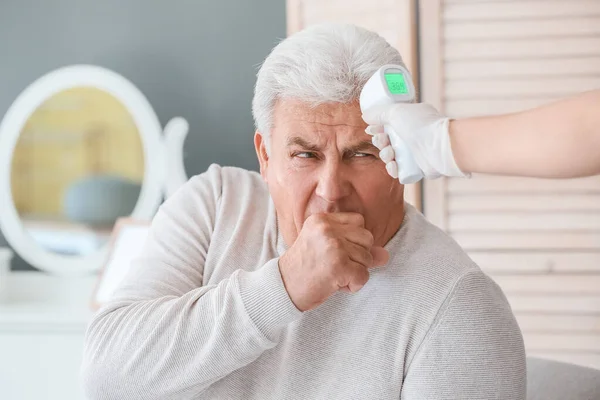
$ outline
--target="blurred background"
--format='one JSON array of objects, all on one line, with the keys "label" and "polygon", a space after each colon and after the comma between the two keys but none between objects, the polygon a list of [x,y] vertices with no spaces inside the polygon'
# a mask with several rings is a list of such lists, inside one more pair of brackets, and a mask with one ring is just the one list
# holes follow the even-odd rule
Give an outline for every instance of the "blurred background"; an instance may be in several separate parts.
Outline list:
[{"label": "blurred background", "polygon": [[[600,0],[243,0],[149,2],[140,0],[94,2],[85,0],[3,0],[0,6],[0,117],[31,82],[55,69],[77,63],[105,67],[125,77],[145,95],[163,127],[175,115],[187,119],[190,129],[184,144],[183,159],[187,177],[203,172],[212,163],[258,169],[252,142],[251,100],[257,67],[280,39],[313,24],[326,21],[350,22],[376,31],[399,49],[413,75],[421,99],[456,117],[512,112],[540,105],[578,92],[600,88]],[[407,187],[407,200],[421,209],[429,220],[448,232],[504,290],[523,329],[528,354],[600,368],[600,177],[559,181],[475,175],[471,180],[443,179]],[[76,88],[51,96],[30,115],[20,133],[12,156],[10,173],[12,197],[24,230],[45,250],[68,257],[84,256],[105,248],[117,217],[129,215],[136,205],[149,163],[143,149],[143,134],[119,98],[93,88]],[[50,311],[41,307],[53,302],[35,297],[35,290],[19,290],[15,298],[22,299],[0,307],[0,398],[2,398],[2,371],[38,378],[50,398],[79,398],[76,376],[83,330],[91,314],[88,305],[96,275],[85,278],[49,276],[38,285],[80,289]],[[13,272],[29,273],[23,285],[39,269],[15,253],[11,266]],[[68,319],[62,314],[71,307],[79,307]],[[58,357],[63,363],[53,372],[49,372]],[[0,232],[0,246],[10,247]]]},{"label": "blurred background", "polygon": [[[33,81],[56,68],[74,64],[92,64],[110,69],[124,76],[140,89],[148,99],[164,126],[170,117],[180,115],[188,120],[192,129],[186,140],[184,158],[186,170],[189,176],[203,172],[212,163],[256,169],[258,165],[253,148],[253,123],[250,107],[257,68],[275,44],[286,35],[286,6],[283,0],[262,0],[247,2],[233,0],[152,2],[137,0],[120,1],[108,0],[103,2],[71,0],[5,0],[0,3],[0,74],[5,77],[0,82],[0,116],[4,114],[18,95]],[[13,260],[13,269],[31,268],[19,256]],[[70,107],[84,107],[72,94]],[[130,153],[123,149],[118,153],[112,153],[116,159]],[[86,146],[81,136],[78,145]],[[105,113],[101,118],[113,118]],[[0,246],[4,244],[0,236]]]}]

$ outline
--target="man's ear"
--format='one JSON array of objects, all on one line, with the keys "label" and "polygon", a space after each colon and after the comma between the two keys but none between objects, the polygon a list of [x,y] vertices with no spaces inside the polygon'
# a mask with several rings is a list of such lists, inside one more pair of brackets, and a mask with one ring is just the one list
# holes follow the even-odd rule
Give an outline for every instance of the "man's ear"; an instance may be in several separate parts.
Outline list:
[{"label": "man's ear", "polygon": [[269,157],[267,150],[266,139],[259,131],[256,131],[254,137],[254,142],[255,148],[260,166],[260,172],[262,177],[265,182],[267,182],[267,172]]}]

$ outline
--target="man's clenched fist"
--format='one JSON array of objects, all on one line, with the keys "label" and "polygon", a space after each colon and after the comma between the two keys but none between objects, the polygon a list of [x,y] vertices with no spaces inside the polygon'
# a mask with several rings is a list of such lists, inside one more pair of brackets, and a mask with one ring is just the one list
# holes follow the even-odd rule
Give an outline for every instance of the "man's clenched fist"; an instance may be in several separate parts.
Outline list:
[{"label": "man's clenched fist", "polygon": [[381,247],[373,245],[374,240],[371,232],[365,229],[363,215],[355,213],[329,213],[312,215],[306,220],[296,241],[280,258],[279,267],[286,289],[291,299],[299,310],[306,311],[315,308],[338,290],[358,291],[365,285],[369,278],[368,268],[385,265],[389,258],[388,252]]}]

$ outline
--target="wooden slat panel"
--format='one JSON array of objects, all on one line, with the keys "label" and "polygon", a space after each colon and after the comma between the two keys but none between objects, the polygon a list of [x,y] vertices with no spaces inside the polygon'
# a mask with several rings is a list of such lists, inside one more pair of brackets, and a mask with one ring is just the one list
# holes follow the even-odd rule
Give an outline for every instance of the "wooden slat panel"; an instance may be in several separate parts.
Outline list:
[{"label": "wooden slat panel", "polygon": [[448,191],[452,194],[462,194],[471,193],[475,194],[518,193],[567,193],[572,194],[579,193],[600,194],[600,176],[593,177],[563,180],[523,178],[497,176],[492,176],[474,175],[472,179],[448,179]]},{"label": "wooden slat panel", "polygon": [[542,296],[538,295],[513,295],[508,297],[509,302],[515,314],[526,312],[540,312],[561,314],[572,313],[580,315],[600,315],[600,296],[568,296],[546,295]]},{"label": "wooden slat panel", "polygon": [[[467,3],[471,4],[476,3],[498,3],[503,2],[512,3],[528,1],[540,2],[540,0],[444,0],[445,5],[446,4],[461,3]],[[576,1],[578,0],[573,0]]]},{"label": "wooden slat panel", "polygon": [[[600,367],[600,177],[571,180],[548,180],[487,176],[477,176],[471,180],[448,179],[446,184],[444,208],[439,213],[444,215],[449,232],[468,253],[505,291],[522,329],[529,355],[546,355],[553,359]],[[546,104],[576,93],[600,87],[600,2],[592,0],[567,1],[445,0],[443,4],[440,40],[443,60],[442,110],[454,118],[516,112]]]},{"label": "wooden slat panel", "polygon": [[369,3],[362,0],[352,0],[348,1],[332,0],[319,1],[311,0],[304,0],[302,15],[304,27],[325,22],[336,22],[351,23],[376,32],[401,52],[405,63],[416,80],[418,76],[418,72],[413,64],[416,57],[416,34],[412,31],[416,28],[412,22],[414,15],[413,9],[415,0],[375,0]]},{"label": "wooden slat panel", "polygon": [[494,280],[503,290],[508,295],[523,293],[530,294],[549,294],[570,295],[575,294],[588,295],[600,295],[600,275],[593,276],[587,275],[522,275],[520,276],[491,276]]},{"label": "wooden slat panel", "polygon": [[600,369],[600,352],[568,352],[533,350],[527,352],[528,356],[530,356],[547,359],[565,362],[572,363],[593,368]]},{"label": "wooden slat panel", "polygon": [[448,4],[444,9],[443,18],[445,22],[456,21],[489,20],[510,19],[541,19],[551,17],[565,18],[576,16],[593,16],[600,15],[600,2],[593,0],[581,1],[548,0],[546,1],[530,2],[524,1],[509,3],[497,3],[495,2],[476,4],[469,3],[465,4]]},{"label": "wooden slat panel", "polygon": [[[327,22],[337,22],[352,23],[378,33],[385,31],[391,31],[396,32],[396,26],[398,22],[398,17],[397,13],[390,12],[386,13],[372,12],[366,13],[354,12],[351,14],[339,14],[339,13],[331,15],[326,13],[317,13],[313,15],[307,16],[307,21],[310,21],[310,25]],[[395,37],[391,43],[396,41]]]},{"label": "wooden slat panel", "polygon": [[291,15],[302,22],[297,24],[292,18],[296,30],[291,33],[311,25],[326,22],[338,22],[353,23],[376,32],[393,45],[398,45],[397,34],[398,27],[404,16],[400,15],[398,4],[400,0],[376,0],[370,4],[360,0],[341,1],[337,0],[296,0],[288,4],[288,8],[294,7],[293,12],[288,12],[288,21]]},{"label": "wooden slat panel", "polygon": [[589,351],[600,352],[600,336],[591,334],[580,334],[548,333],[542,334],[531,333],[524,336],[525,346],[527,350],[560,350],[583,351]]},{"label": "wooden slat panel", "polygon": [[[370,3],[360,0],[287,0],[287,32],[289,36],[311,25],[323,22],[347,22],[356,24],[378,32],[396,31],[399,24],[402,20],[398,12],[398,2],[404,0],[375,0]],[[396,45],[397,37],[387,34],[393,39],[389,42]]]},{"label": "wooden slat panel", "polygon": [[[438,109],[443,110],[444,105],[442,101],[444,69],[442,63],[442,34],[441,13],[443,5],[441,0],[435,0],[427,2],[418,1],[418,12],[420,22],[418,28],[419,47],[420,74],[421,78],[419,95],[421,101],[427,102]],[[438,182],[442,182],[441,178]]]},{"label": "wooden slat panel", "polygon": [[[468,61],[449,61],[445,63],[445,74],[446,79],[471,79],[494,78],[542,77],[546,76],[559,77],[581,75],[591,75],[598,74],[600,70],[600,48],[596,54],[584,57],[549,59],[512,60]],[[598,23],[600,27],[600,18]]]},{"label": "wooden slat panel", "polygon": [[486,252],[470,252],[469,255],[480,268],[491,275],[507,274],[554,273],[600,273],[600,248],[595,252]]},{"label": "wooden slat panel", "polygon": [[533,249],[546,250],[598,250],[600,247],[600,232],[592,232],[588,233],[576,232],[562,232],[551,231],[547,232],[533,232],[499,233],[478,232],[472,233],[453,233],[452,236],[462,247],[468,251],[497,250],[529,250]]},{"label": "wooden slat panel", "polygon": [[574,195],[566,194],[559,196],[547,195],[517,194],[515,195],[458,195],[450,196],[448,200],[448,209],[450,213],[463,212],[477,213],[478,212],[494,212],[501,213],[517,211],[535,212],[560,211],[600,211],[600,194],[592,194]]},{"label": "wooden slat panel", "polygon": [[393,13],[397,4],[397,0],[375,0],[371,1],[357,0],[303,0],[304,8],[304,18],[311,22],[324,17],[332,19],[337,19],[341,16],[350,16],[370,13],[373,14],[378,14],[382,16],[386,13]]},{"label": "wooden slat panel", "polygon": [[449,230],[453,232],[462,232],[485,231],[489,232],[508,231],[512,232],[519,231],[523,232],[545,230],[591,230],[600,231],[600,213],[586,212],[581,213],[567,212],[538,213],[516,212],[503,212],[501,213],[451,213],[449,216]]},{"label": "wooden slat panel", "polygon": [[600,315],[596,316],[592,315],[554,315],[532,314],[516,314],[517,321],[522,331],[526,334],[530,332],[535,332],[576,333],[600,333]]},{"label": "wooden slat panel", "polygon": [[471,40],[517,38],[537,38],[560,37],[588,35],[600,34],[600,17],[582,17],[580,18],[566,18],[556,19],[534,20],[487,21],[483,22],[476,21],[472,22],[447,23],[444,28],[445,39],[449,41],[462,39]]},{"label": "wooden slat panel", "polygon": [[445,110],[448,116],[455,118],[502,114],[517,112],[547,104],[562,98],[549,96],[541,98],[519,98],[493,99],[488,98],[459,100],[447,100]]},{"label": "wooden slat panel", "polygon": [[[521,79],[481,80],[450,80],[446,82],[445,96],[450,101],[457,99],[463,99],[484,98],[489,99],[493,98],[534,97],[555,97],[566,96],[589,90],[600,88],[600,72],[598,75],[586,77],[564,77],[560,78],[552,77]],[[600,49],[600,40],[598,44]]]},{"label": "wooden slat panel", "polygon": [[[444,6],[440,0],[428,1],[430,2],[418,1],[419,18],[421,22],[419,26],[419,38],[420,48],[419,54],[421,83],[420,100],[431,104],[443,112],[445,107],[443,100],[443,83],[444,69],[442,63],[442,37],[441,10]],[[445,177],[435,180],[423,180],[423,208],[426,218],[441,229],[446,230],[446,194]]]},{"label": "wooden slat panel", "polygon": [[531,59],[549,57],[569,57],[597,55],[600,47],[600,36],[596,37],[574,38],[535,39],[511,40],[462,41],[458,42],[448,42],[445,46],[445,60],[489,60],[513,58],[518,59]]},{"label": "wooden slat panel", "polygon": [[286,23],[287,27],[286,32],[288,36],[289,36],[299,31],[303,28],[304,21],[303,20],[303,0],[286,0]]}]

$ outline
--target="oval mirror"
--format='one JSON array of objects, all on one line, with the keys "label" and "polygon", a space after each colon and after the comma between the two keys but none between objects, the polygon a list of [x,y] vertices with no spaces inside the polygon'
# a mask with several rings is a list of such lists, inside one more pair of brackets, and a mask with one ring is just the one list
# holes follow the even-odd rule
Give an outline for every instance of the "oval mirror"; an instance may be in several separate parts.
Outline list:
[{"label": "oval mirror", "polygon": [[128,80],[109,70],[93,66],[70,66],[50,73],[31,84],[14,102],[0,125],[0,227],[9,244],[29,263],[35,267],[55,274],[72,275],[89,273],[101,267],[105,259],[109,237],[116,219],[126,216],[147,221],[152,218],[163,197],[166,160],[158,118],[144,95]]}]

